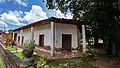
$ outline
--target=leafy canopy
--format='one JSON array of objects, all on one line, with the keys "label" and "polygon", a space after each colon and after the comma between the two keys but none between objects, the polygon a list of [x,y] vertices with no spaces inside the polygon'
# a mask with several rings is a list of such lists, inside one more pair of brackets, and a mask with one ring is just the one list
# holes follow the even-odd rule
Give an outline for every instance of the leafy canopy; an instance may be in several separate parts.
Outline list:
[{"label": "leafy canopy", "polygon": [[87,31],[87,36],[91,37],[89,36],[100,38],[105,40],[112,39],[114,41],[120,41],[120,22],[119,24],[120,20],[120,1],[118,0],[47,0],[47,7],[50,9],[59,9],[63,12],[65,13],[69,10],[71,11],[74,16],[73,15],[73,19],[79,20],[83,20],[82,21],[87,23],[88,24]]}]

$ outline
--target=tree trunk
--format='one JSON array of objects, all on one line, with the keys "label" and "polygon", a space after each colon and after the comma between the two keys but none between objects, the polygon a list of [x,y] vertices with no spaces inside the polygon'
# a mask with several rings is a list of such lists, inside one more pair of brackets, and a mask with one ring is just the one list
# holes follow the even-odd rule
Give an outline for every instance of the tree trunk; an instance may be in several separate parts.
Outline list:
[{"label": "tree trunk", "polygon": [[95,46],[93,47],[98,48],[98,38],[96,36],[95,41]]},{"label": "tree trunk", "polygon": [[112,55],[112,51],[113,45],[111,40],[109,38],[107,46],[107,51],[105,52],[109,55]]},{"label": "tree trunk", "polygon": [[115,54],[116,56],[120,56],[120,49],[118,48],[120,48],[119,44],[120,44],[119,42],[115,42]]}]

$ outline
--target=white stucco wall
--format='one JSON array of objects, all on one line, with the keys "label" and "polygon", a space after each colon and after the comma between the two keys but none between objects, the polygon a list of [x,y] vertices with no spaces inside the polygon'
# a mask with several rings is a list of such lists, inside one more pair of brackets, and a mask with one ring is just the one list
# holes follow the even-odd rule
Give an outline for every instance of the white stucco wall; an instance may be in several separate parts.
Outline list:
[{"label": "white stucco wall", "polygon": [[[24,41],[23,42],[29,41],[31,37],[31,33],[30,28],[28,29],[23,30],[22,35],[24,37]],[[21,38],[20,40],[22,40]]]},{"label": "white stucco wall", "polygon": [[[78,43],[77,30],[77,26],[76,25],[68,24],[55,23],[55,41],[56,39],[55,43],[55,47],[60,48],[62,48],[62,34],[71,34],[72,36],[72,41],[71,42],[72,48],[77,48],[78,47]],[[40,34],[44,34],[44,46],[50,46],[51,44],[51,25],[49,24],[44,24],[46,25],[42,25],[40,26],[34,27],[34,36],[35,44],[39,45],[39,36]],[[22,35],[23,37],[24,35],[24,43],[26,40],[30,40],[31,35],[31,31],[29,27],[28,29],[23,30]],[[18,36],[20,36],[20,35],[19,31],[17,34],[17,42],[18,40]],[[21,41],[21,37],[20,37],[20,41]]]},{"label": "white stucco wall", "polygon": [[[23,30],[23,32],[21,34],[20,31],[15,32],[17,33],[17,41],[16,42],[18,43],[18,36],[22,36],[24,37],[23,43],[24,42],[25,42],[29,40],[30,40],[31,32],[30,33],[30,28]],[[19,44],[21,44],[22,38],[20,37],[20,43]]]},{"label": "white stucco wall", "polygon": [[54,47],[61,48],[62,48],[62,34],[71,34],[72,35],[72,39],[71,42],[72,48],[77,48],[78,44],[78,40],[77,37],[78,39],[77,34],[77,26],[75,25],[70,24],[66,24],[56,23],[55,27],[57,28],[55,29],[56,33],[55,36],[56,34],[56,46]]},{"label": "white stucco wall", "polygon": [[18,43],[18,36],[20,36],[20,31],[16,31],[17,34],[16,43]]},{"label": "white stucco wall", "polygon": [[39,36],[40,34],[44,34],[44,46],[50,46],[51,44],[51,35],[50,24],[45,24],[47,25],[42,25],[34,28],[34,39],[36,44],[39,45]]},{"label": "white stucco wall", "polygon": [[[51,44],[51,37],[50,24],[45,24],[47,25],[43,25],[35,27],[34,28],[34,36],[35,44],[39,45],[39,36],[40,34],[44,34],[44,45],[46,46],[50,46]],[[22,33],[22,36],[24,36],[24,41],[22,42],[25,42],[29,40],[30,42],[31,36],[31,32],[30,28],[24,30],[22,31],[24,32],[20,33],[20,31],[15,32],[17,33],[17,41],[16,41],[18,44],[18,37],[19,35],[20,37]],[[21,43],[21,39],[22,41],[21,37],[20,38],[20,45]]]}]

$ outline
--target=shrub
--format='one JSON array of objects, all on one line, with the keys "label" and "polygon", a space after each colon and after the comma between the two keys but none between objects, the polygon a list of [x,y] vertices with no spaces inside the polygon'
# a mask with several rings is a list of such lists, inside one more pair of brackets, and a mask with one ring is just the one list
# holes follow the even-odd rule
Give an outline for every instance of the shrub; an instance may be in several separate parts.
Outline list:
[{"label": "shrub", "polygon": [[92,51],[90,46],[87,46],[87,50],[85,54],[83,54],[83,58],[82,56],[83,61],[96,60],[97,59],[96,56]]},{"label": "shrub", "polygon": [[47,60],[48,59],[43,56],[39,56],[37,59],[37,68],[42,68],[46,65],[47,61]]},{"label": "shrub", "polygon": [[26,41],[22,46],[22,48],[26,48],[35,49],[35,45],[34,41]]}]

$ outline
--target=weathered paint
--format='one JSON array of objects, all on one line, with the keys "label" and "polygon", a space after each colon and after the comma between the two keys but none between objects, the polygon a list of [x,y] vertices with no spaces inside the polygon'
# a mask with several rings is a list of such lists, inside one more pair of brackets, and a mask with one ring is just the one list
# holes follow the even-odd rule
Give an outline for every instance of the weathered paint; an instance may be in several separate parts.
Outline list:
[{"label": "weathered paint", "polygon": [[63,24],[57,23],[56,26],[56,47],[58,48],[62,48],[62,34],[71,34],[72,36],[72,41],[71,42],[72,48],[77,48],[78,47],[78,43],[77,30],[77,26],[76,25],[68,24]]},{"label": "weathered paint", "polygon": [[83,53],[87,52],[86,51],[86,40],[85,29],[85,25],[82,25],[82,34],[83,44],[82,48],[83,46]]},{"label": "weathered paint", "polygon": [[51,35],[50,24],[45,24],[47,25],[43,25],[36,27],[34,27],[34,39],[36,44],[39,45],[39,36],[40,34],[44,34],[44,46],[50,46],[51,44]]},{"label": "weathered paint", "polygon": [[[72,36],[72,41],[71,42],[72,48],[77,48],[78,46],[78,39],[77,35],[78,37],[77,32],[78,34],[77,30],[77,26],[75,25],[69,24],[55,23],[55,47],[58,48],[62,48],[62,34],[71,34]],[[34,27],[34,36],[35,44],[39,45],[39,36],[40,34],[44,34],[44,46],[51,46],[52,42],[51,44],[52,41],[51,40],[52,36],[51,33],[52,35],[51,30],[51,24],[44,24],[46,25],[42,25],[40,26]],[[23,37],[24,35],[24,42],[31,39],[31,28],[30,28],[23,30],[22,35]],[[17,39],[19,35],[20,36],[20,34],[18,31],[17,35],[18,33],[17,37]],[[22,39],[20,38],[20,42]]]},{"label": "weathered paint", "polygon": [[[24,41],[22,42],[30,41],[31,37],[30,27],[29,29],[23,30],[22,35],[24,37]],[[20,38],[20,40],[21,42],[22,38]],[[20,43],[20,44],[21,44],[22,43]]]},{"label": "weathered paint", "polygon": [[51,22],[51,45],[50,49],[51,57],[55,56],[54,55],[55,47],[55,23],[53,22]]},{"label": "weathered paint", "polygon": [[17,44],[21,44],[18,42],[18,36],[20,36],[20,31],[16,31],[15,33],[17,33],[17,37],[16,40],[17,38],[16,42]]},{"label": "weathered paint", "polygon": [[34,41],[34,27],[31,27],[31,40]]}]

